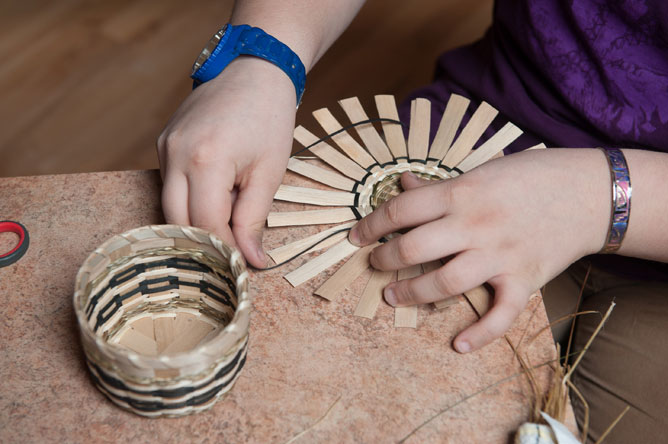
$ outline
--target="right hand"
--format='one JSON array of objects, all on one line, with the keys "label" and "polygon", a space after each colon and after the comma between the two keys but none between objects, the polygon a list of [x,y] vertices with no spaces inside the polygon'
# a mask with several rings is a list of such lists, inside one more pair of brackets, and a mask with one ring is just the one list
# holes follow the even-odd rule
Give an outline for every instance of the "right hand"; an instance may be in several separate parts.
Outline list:
[{"label": "right hand", "polygon": [[266,257],[262,248],[262,235],[265,222],[276,190],[282,180],[291,150],[296,106],[295,88],[289,78],[277,67],[266,61],[250,57],[239,57],[214,79],[200,86],[187,97],[174,114],[158,139],[157,146],[163,183],[162,204],[167,223],[198,226],[215,233],[228,243],[238,246],[248,262],[257,267],[266,267]]}]

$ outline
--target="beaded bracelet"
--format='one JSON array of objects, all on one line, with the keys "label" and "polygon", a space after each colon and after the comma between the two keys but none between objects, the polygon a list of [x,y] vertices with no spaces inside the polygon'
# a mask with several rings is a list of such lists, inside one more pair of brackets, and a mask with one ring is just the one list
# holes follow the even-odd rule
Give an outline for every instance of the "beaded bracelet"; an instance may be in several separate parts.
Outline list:
[{"label": "beaded bracelet", "polygon": [[628,227],[631,208],[632,187],[627,163],[623,152],[619,149],[608,149],[600,148],[606,155],[610,169],[612,184],[612,206],[610,223],[605,244],[599,253],[614,253],[620,248]]}]

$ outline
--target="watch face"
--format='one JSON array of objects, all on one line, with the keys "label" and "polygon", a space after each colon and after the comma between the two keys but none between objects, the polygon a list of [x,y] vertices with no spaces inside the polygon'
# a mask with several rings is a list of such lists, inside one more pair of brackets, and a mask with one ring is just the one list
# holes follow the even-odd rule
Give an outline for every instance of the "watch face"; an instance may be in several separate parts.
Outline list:
[{"label": "watch face", "polygon": [[192,69],[191,75],[194,75],[197,70],[206,62],[219,43],[222,37],[225,33],[227,28],[227,24],[226,26],[217,32],[209,41],[203,49],[194,63]]}]

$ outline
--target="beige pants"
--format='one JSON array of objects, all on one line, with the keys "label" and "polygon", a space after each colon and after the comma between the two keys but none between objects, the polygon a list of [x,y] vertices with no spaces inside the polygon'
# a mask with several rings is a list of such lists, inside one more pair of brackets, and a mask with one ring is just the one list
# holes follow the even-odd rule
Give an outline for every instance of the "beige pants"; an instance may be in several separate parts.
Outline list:
[{"label": "beige pants", "polygon": [[[668,283],[643,281],[618,277],[592,266],[579,310],[596,310],[604,314],[613,299],[617,304],[608,321],[585,355],[574,375],[573,381],[588,403],[590,411],[590,427],[588,437],[591,443],[596,441],[610,424],[628,404],[631,408],[603,443],[668,443],[668,385],[666,381],[668,370]],[[575,304],[589,263],[583,260],[576,263],[546,286],[544,300],[551,321],[576,310]],[[601,315],[578,316],[572,350],[581,350],[599,323]],[[582,403],[573,394],[571,398],[578,423],[581,428],[585,410]],[[554,329],[555,339],[564,341],[570,328],[570,321]]]}]

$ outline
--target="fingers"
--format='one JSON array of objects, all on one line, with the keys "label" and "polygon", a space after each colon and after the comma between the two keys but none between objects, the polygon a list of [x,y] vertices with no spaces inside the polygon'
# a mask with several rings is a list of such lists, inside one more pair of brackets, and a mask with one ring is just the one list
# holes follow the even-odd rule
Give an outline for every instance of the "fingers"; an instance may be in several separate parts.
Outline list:
[{"label": "fingers", "polygon": [[243,254],[251,264],[259,268],[266,267],[266,256],[262,247],[262,237],[266,219],[269,212],[274,195],[282,178],[282,174],[276,175],[276,171],[284,171],[277,167],[267,174],[256,169],[246,185],[240,188],[234,208],[232,225],[234,235]]},{"label": "fingers", "polygon": [[231,245],[236,245],[229,224],[232,205],[232,193],[234,185],[234,174],[222,174],[215,168],[199,169],[196,174],[188,175],[188,209],[190,217],[190,225],[205,229],[218,235],[223,240]]},{"label": "fingers", "polygon": [[492,262],[485,260],[480,250],[470,250],[461,253],[438,269],[429,273],[410,279],[403,280],[389,285],[384,289],[384,298],[391,306],[404,306],[429,303],[455,296],[476,287],[489,279],[494,273]]},{"label": "fingers", "polygon": [[500,282],[489,281],[495,288],[494,306],[482,318],[459,334],[454,341],[454,348],[461,353],[467,353],[478,349],[501,337],[509,328],[524,308],[531,292],[509,279],[501,279]]},{"label": "fingers", "polygon": [[180,171],[174,170],[167,170],[163,180],[162,201],[163,212],[167,223],[174,224],[189,226],[190,222],[188,211],[188,182],[185,176]]},{"label": "fingers", "polygon": [[360,220],[350,232],[349,238],[352,243],[358,246],[363,246],[373,243],[385,235],[406,227],[410,227],[423,224],[444,216],[449,207],[450,199],[450,185],[445,181],[431,186],[425,186],[403,192],[398,196],[386,202],[370,214]]},{"label": "fingers", "polygon": [[449,218],[444,218],[424,224],[402,235],[395,237],[372,251],[369,259],[372,266],[377,269],[386,271],[396,270],[446,257],[464,250],[469,244],[468,240],[469,232],[458,227],[456,222]]}]

